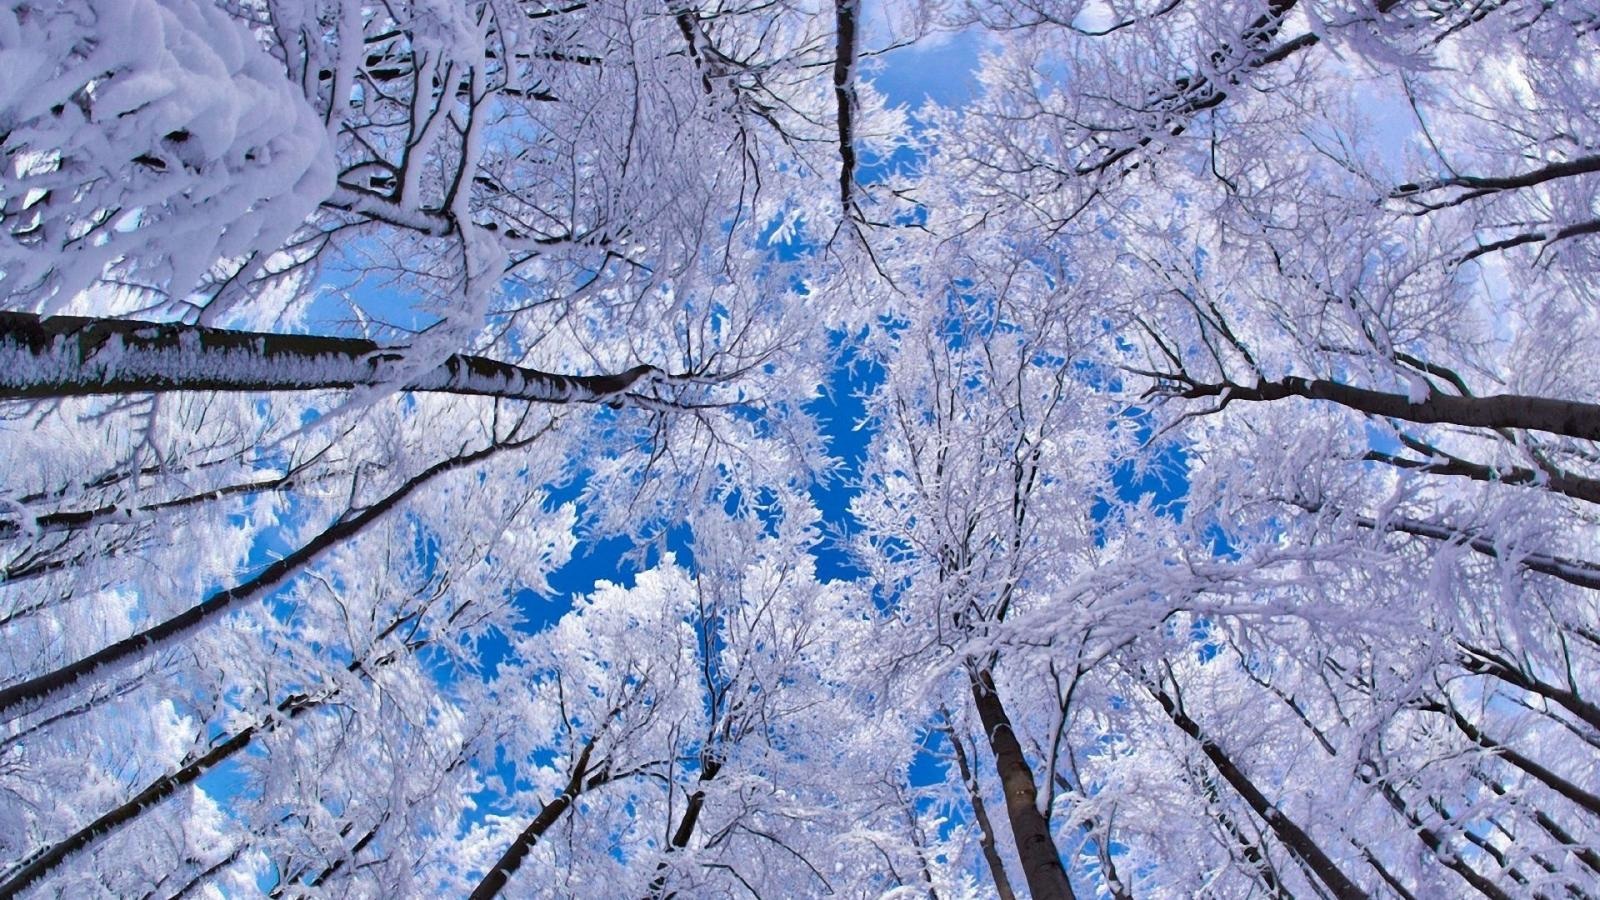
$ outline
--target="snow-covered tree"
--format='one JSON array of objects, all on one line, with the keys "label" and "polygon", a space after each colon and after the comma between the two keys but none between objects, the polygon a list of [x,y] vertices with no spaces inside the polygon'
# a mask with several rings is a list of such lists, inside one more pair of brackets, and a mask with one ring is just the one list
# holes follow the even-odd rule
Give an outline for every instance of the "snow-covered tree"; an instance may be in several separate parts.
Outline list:
[{"label": "snow-covered tree", "polygon": [[[0,895],[932,896],[1590,897],[1600,876],[1600,595],[1596,241],[1600,234],[1600,13],[1583,0],[972,0],[968,2],[509,0],[5,0],[0,3],[0,795]],[[895,109],[875,81],[904,45],[941,63],[978,48],[965,101]]]}]

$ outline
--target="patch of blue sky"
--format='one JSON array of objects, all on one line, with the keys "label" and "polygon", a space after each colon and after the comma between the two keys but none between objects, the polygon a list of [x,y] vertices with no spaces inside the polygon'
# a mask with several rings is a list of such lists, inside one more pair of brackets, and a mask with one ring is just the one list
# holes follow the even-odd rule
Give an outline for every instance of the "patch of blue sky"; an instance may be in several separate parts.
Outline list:
[{"label": "patch of blue sky", "polygon": [[860,491],[861,472],[876,428],[866,415],[865,397],[886,378],[885,368],[859,352],[857,344],[841,331],[829,336],[832,347],[839,355],[819,397],[807,404],[806,411],[815,417],[838,466],[825,478],[814,481],[810,487],[811,498],[817,505],[827,538],[813,548],[819,580],[851,580],[867,574],[848,554],[849,541],[859,524],[849,507]]},{"label": "patch of blue sky", "polygon": [[884,96],[891,106],[903,106],[915,111],[930,102],[949,108],[962,107],[976,95],[978,87],[975,75],[986,38],[977,31],[964,31],[931,37],[891,51],[866,62],[863,67],[874,88]]},{"label": "patch of blue sky", "polygon": [[[1098,523],[1106,523],[1120,505],[1148,502],[1160,513],[1181,521],[1186,510],[1189,485],[1187,452],[1176,442],[1163,442],[1153,446],[1152,417],[1148,411],[1135,409],[1127,412],[1109,427],[1133,427],[1139,446],[1139,455],[1116,462],[1111,473],[1112,494],[1097,497],[1091,509],[1091,517]],[[1103,541],[1105,532],[1097,529],[1097,540]]]}]

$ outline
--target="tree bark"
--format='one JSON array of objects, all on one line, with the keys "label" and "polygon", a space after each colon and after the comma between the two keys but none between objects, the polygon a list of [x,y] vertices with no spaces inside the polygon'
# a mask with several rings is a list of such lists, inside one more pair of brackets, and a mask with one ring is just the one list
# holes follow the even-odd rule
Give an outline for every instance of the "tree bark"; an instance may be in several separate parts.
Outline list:
[{"label": "tree bark", "polygon": [[470,895],[469,900],[490,900],[498,895],[510,878],[518,869],[533,847],[543,835],[566,811],[585,789],[585,778],[595,741],[592,737],[584,746],[570,773],[568,783],[560,795],[544,807],[507,849]]},{"label": "tree bark", "polygon": [[1183,398],[1220,397],[1224,404],[1237,401],[1262,402],[1294,397],[1332,402],[1364,414],[1430,424],[1452,424],[1465,427],[1512,428],[1540,431],[1588,440],[1600,440],[1600,404],[1521,395],[1458,396],[1433,392],[1416,403],[1407,395],[1376,391],[1325,380],[1290,377],[1277,381],[1264,381],[1250,387],[1231,383],[1195,384],[1171,392]]},{"label": "tree bark", "polygon": [[1026,881],[1035,900],[1074,900],[1074,894],[1049,829],[1049,822],[1036,806],[1038,793],[1034,778],[988,669],[974,666],[968,671],[971,693],[997,766],[1003,790],[1007,811]]},{"label": "tree bark", "polygon": [[1219,746],[1208,738],[1197,724],[1162,690],[1151,688],[1152,693],[1174,724],[1196,742],[1221,775],[1271,829],[1280,842],[1321,880],[1339,900],[1356,900],[1369,896],[1347,878],[1339,868],[1303,830],[1273,805]]},{"label": "tree bark", "polygon": [[404,348],[384,347],[363,339],[236,331],[189,325],[61,316],[46,319],[28,313],[0,312],[0,399],[46,399],[107,394],[203,390],[260,392],[383,387],[554,403],[616,403],[636,389],[670,376],[644,364],[615,375],[581,376],[548,373],[474,356],[453,355],[436,368],[404,378]]},{"label": "tree bark", "polygon": [[833,84],[835,96],[840,165],[838,180],[840,198],[844,217],[850,217],[854,206],[852,195],[855,180],[856,154],[854,143],[854,117],[857,101],[854,83],[857,59],[856,22],[857,0],[835,0],[835,57],[833,67]]}]

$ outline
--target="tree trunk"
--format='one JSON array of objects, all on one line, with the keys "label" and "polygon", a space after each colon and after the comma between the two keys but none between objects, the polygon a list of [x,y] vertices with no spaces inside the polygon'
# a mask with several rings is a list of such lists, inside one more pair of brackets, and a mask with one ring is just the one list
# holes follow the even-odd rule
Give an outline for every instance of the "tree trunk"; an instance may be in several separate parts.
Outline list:
[{"label": "tree trunk", "polygon": [[1464,652],[1462,664],[1469,672],[1491,676],[1513,686],[1553,701],[1570,712],[1600,734],[1600,707],[1586,700],[1574,689],[1561,687],[1541,680],[1513,665],[1503,657],[1488,650],[1457,641]]},{"label": "tree trunk", "polygon": [[[1598,876],[1600,876],[1600,854],[1591,847],[1580,843],[1575,836],[1541,809],[1533,808],[1531,810],[1535,821],[1548,835],[1561,845],[1563,850],[1570,853]],[[1505,796],[1509,790],[1497,781],[1479,774],[1479,780],[1487,786],[1498,796]]]},{"label": "tree trunk", "polygon": [[1452,424],[1465,427],[1512,428],[1541,431],[1589,440],[1600,440],[1600,404],[1520,395],[1458,396],[1433,392],[1416,403],[1407,395],[1376,391],[1325,380],[1290,377],[1277,381],[1263,381],[1252,387],[1229,383],[1191,385],[1173,393],[1184,398],[1221,397],[1224,403],[1239,401],[1270,401],[1292,397],[1325,400],[1365,414],[1421,423]]},{"label": "tree trunk", "polygon": [[[1497,559],[1509,556],[1517,564],[1527,569],[1549,575],[1576,586],[1600,590],[1600,565],[1591,562],[1532,552],[1511,552],[1513,548],[1500,546],[1490,537],[1450,527],[1398,516],[1390,516],[1380,521],[1366,516],[1355,515],[1350,518],[1358,527],[1374,531],[1395,532],[1460,544],[1488,557]],[[1320,511],[1322,505],[1302,503],[1301,506],[1311,512]]]},{"label": "tree trunk", "polygon": [[1036,807],[1038,792],[1034,778],[988,669],[974,666],[968,671],[971,693],[997,766],[1003,790],[1007,811],[1026,881],[1035,900],[1073,900],[1074,894],[1049,829],[1048,819]]},{"label": "tree trunk", "polygon": [[1347,878],[1337,866],[1303,830],[1267,800],[1246,775],[1219,746],[1209,739],[1195,722],[1163,691],[1151,687],[1152,693],[1172,721],[1200,745],[1201,749],[1223,777],[1271,829],[1280,842],[1298,859],[1315,873],[1339,900],[1356,900],[1369,896]]},{"label": "tree trunk", "polygon": [[1362,779],[1376,786],[1389,805],[1411,825],[1412,830],[1432,853],[1439,863],[1454,871],[1489,900],[1512,900],[1509,894],[1462,860],[1459,855],[1452,851],[1435,831],[1423,824],[1421,818],[1412,811],[1393,786],[1377,777],[1366,777]]},{"label": "tree trunk", "polygon": [[[705,792],[702,788],[690,795],[683,815],[669,841],[667,852],[671,853],[686,848],[692,837],[705,801]],[[657,874],[650,883],[648,896],[654,898],[661,896],[666,883],[668,863],[664,858],[657,866]],[[698,782],[705,783],[713,780],[720,771],[722,762],[713,758],[704,760]]]},{"label": "tree trunk", "polygon": [[1595,817],[1600,819],[1600,795],[1596,795],[1518,751],[1487,736],[1453,707],[1446,704],[1430,704],[1420,708],[1426,711],[1437,712],[1450,718],[1460,732],[1471,741],[1517,768]]},{"label": "tree trunk", "polygon": [[[0,886],[0,898],[10,898],[46,874],[70,855],[88,847],[162,802],[238,752],[250,746],[256,736],[280,719],[292,719],[335,698],[340,691],[336,688],[316,697],[296,693],[284,698],[270,715],[258,722],[244,728],[171,774],[160,777],[130,799],[63,840],[33,855]],[[381,642],[414,616],[408,615],[395,619],[376,639]],[[361,658],[346,664],[345,671],[362,673],[368,663]],[[394,654],[384,654],[373,665],[382,666],[394,660]],[[356,853],[375,836],[376,828],[351,851]],[[406,649],[414,649],[421,644],[409,644]]]},{"label": "tree trunk", "polygon": [[856,165],[855,137],[853,119],[857,103],[855,84],[857,59],[856,22],[857,3],[853,0],[835,0],[835,57],[833,67],[833,84],[836,104],[837,136],[841,161],[838,182],[843,217],[850,218],[855,205],[852,198]]},{"label": "tree trunk", "polygon": [[585,788],[585,778],[595,741],[592,737],[584,746],[570,773],[568,784],[560,795],[544,807],[507,849],[470,895],[469,900],[490,900],[498,895],[510,878],[517,870],[533,847],[543,835],[575,801]]},{"label": "tree trunk", "polygon": [[284,699],[277,707],[275,715],[242,729],[198,758],[169,774],[157,779],[127,801],[111,810],[66,838],[31,856],[0,885],[0,898],[12,898],[43,877],[72,854],[87,848],[193,782],[220,763],[249,746],[257,734],[279,716],[293,718],[327,700],[295,695]]},{"label": "tree trunk", "polygon": [[61,316],[45,319],[28,313],[0,312],[0,399],[44,399],[89,395],[199,390],[264,392],[385,387],[555,403],[616,403],[632,391],[667,376],[652,366],[638,366],[616,375],[574,376],[542,372],[475,356],[453,355],[439,366],[406,378],[404,348],[387,348],[362,339],[225,330],[200,326]]}]

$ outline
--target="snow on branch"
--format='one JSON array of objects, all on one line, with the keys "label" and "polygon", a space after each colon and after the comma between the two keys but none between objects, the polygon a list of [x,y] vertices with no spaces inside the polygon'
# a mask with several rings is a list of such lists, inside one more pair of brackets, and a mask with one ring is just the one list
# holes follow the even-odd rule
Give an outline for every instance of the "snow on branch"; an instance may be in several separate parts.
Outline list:
[{"label": "snow on branch", "polygon": [[[626,404],[647,387],[690,381],[645,364],[607,375],[571,375],[543,372],[476,356],[452,355],[440,366],[400,383],[394,373],[406,360],[406,348],[384,347],[364,339],[223,330],[201,326],[59,316],[46,319],[30,313],[0,312],[0,399],[39,399],[104,394],[205,390],[226,391],[287,391],[380,387],[557,403]],[[637,396],[661,406],[660,398]]]}]

